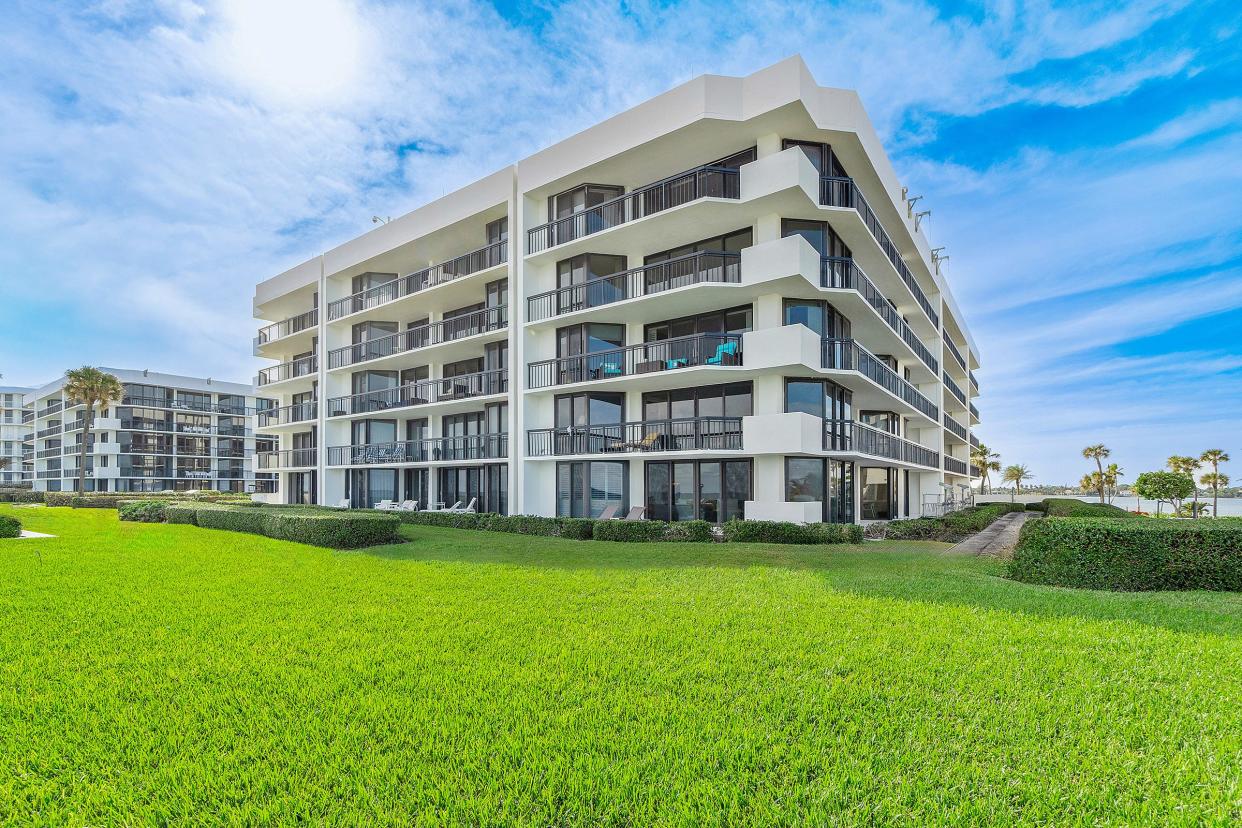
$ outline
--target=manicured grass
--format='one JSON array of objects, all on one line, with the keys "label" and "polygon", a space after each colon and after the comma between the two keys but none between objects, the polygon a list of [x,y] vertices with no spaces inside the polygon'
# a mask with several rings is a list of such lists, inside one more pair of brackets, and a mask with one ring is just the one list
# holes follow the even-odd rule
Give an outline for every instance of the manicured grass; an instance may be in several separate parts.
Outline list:
[{"label": "manicured grass", "polygon": [[0,823],[57,825],[168,824],[627,825],[976,824],[1235,824],[1242,816],[1242,596],[1235,594],[1105,594],[1029,586],[999,579],[996,562],[943,554],[944,545],[912,542],[817,548],[732,544],[610,544],[406,526],[407,544],[346,553],[192,526],[118,523],[113,511],[0,507],[53,539],[0,541]]}]

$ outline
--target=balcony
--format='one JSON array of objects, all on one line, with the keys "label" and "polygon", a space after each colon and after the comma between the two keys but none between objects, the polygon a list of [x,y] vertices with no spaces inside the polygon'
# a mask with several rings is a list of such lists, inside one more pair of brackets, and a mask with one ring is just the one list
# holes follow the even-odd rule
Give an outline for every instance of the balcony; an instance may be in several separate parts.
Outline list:
[{"label": "balcony", "polygon": [[328,399],[327,416],[342,416],[459,400],[504,393],[508,390],[508,369],[494,370],[444,378],[424,380],[393,388]]},{"label": "balcony", "polygon": [[972,425],[977,424],[980,420],[980,416],[979,411],[976,406],[971,402],[968,407],[972,418]]},{"label": "balcony", "polygon": [[168,466],[149,467],[131,466],[128,467],[122,466],[120,470],[120,476],[124,478],[169,478],[173,477]]},{"label": "balcony", "polygon": [[35,431],[35,437],[40,439],[61,434],[62,432],[62,428],[61,423],[53,426]]},{"label": "balcony", "polygon": [[942,330],[942,339],[955,360],[964,371],[967,370],[967,362],[959,349],[949,336],[947,332]]},{"label": "balcony", "polygon": [[242,416],[254,413],[254,409],[243,405],[228,404],[216,402],[204,402],[196,400],[174,399],[167,397],[146,397],[125,395],[119,405],[124,406],[151,408],[156,408],[207,413],[218,413]]},{"label": "balcony", "polygon": [[734,451],[742,449],[742,417],[701,417],[690,418],[579,426],[548,429],[533,429],[528,431],[528,452],[531,457],[541,457],[592,454],[619,454],[676,451]]},{"label": "balcony", "polygon": [[265,427],[283,425],[309,421],[316,419],[318,404],[316,400],[310,402],[293,404],[286,406],[260,411],[258,415],[258,427]]},{"label": "balcony", "polygon": [[739,199],[740,195],[740,174],[737,168],[705,165],[647,185],[584,210],[530,229],[527,233],[527,253],[532,254],[703,198]]},{"label": "balcony", "polygon": [[59,479],[63,472],[59,469],[51,469],[49,470],[43,470],[37,471],[36,476],[37,479]]},{"label": "balcony", "polygon": [[333,370],[385,357],[503,329],[507,326],[507,307],[502,305],[450,318],[330,351],[328,369]]},{"label": "balcony", "polygon": [[976,448],[980,447],[980,440],[972,432],[969,436],[969,441],[970,445]]},{"label": "balcony", "polygon": [[216,474],[209,468],[177,468],[175,472],[175,477],[179,479],[208,480],[213,478]]},{"label": "balcony", "polygon": [[857,371],[934,421],[939,419],[939,407],[876,357],[851,339],[837,339],[825,338],[822,344],[822,365],[823,369]]},{"label": "balcony", "polygon": [[967,441],[967,428],[948,414],[946,412],[943,416],[944,425],[947,430],[958,437],[963,441]]},{"label": "balcony", "polygon": [[980,390],[978,381],[973,371],[968,371],[969,381],[975,395],[978,395]]},{"label": "balcony", "polygon": [[939,372],[939,362],[911,329],[895,308],[852,259],[844,257],[823,257],[821,268],[821,287],[829,289],[849,289],[860,293],[876,311],[890,328],[897,333],[916,355],[934,374]]},{"label": "balcony", "polygon": [[469,461],[503,459],[508,457],[508,434],[480,434],[475,435],[394,442],[382,444],[339,446],[328,448],[328,466],[340,466],[431,462],[436,461]]},{"label": "balcony", "polygon": [[852,420],[824,420],[824,450],[854,453],[885,458],[900,462],[934,468],[939,468],[939,452],[916,443]]},{"label": "balcony", "polygon": [[35,412],[27,410],[22,413],[21,422],[23,424],[30,424],[34,422],[35,416]]},{"label": "balcony", "polygon": [[62,453],[62,447],[55,447],[53,448],[48,448],[40,450],[35,453],[35,458],[42,459],[53,457],[59,457]]},{"label": "balcony", "polygon": [[738,366],[742,364],[742,334],[697,334],[688,336],[638,344],[604,351],[537,362],[528,364],[528,387],[534,389],[592,380],[647,374],[697,366]]},{"label": "balcony", "polygon": [[278,490],[278,481],[265,479],[256,479],[249,487],[250,493],[275,494]]},{"label": "balcony", "polygon": [[500,241],[463,255],[449,261],[434,265],[387,283],[332,302],[328,306],[328,320],[333,321],[358,312],[387,304],[435,286],[459,279],[497,266],[507,261],[507,241]]},{"label": "balcony", "polygon": [[528,320],[533,322],[561,315],[701,283],[737,283],[741,282],[740,267],[741,254],[705,251],[691,254],[651,265],[635,268],[533,296],[528,298]]},{"label": "balcony", "polygon": [[38,412],[38,417],[43,418],[58,413],[63,410],[64,406],[63,401],[50,401],[46,408]]},{"label": "balcony", "polygon": [[968,467],[967,463],[951,456],[945,455],[943,459],[945,471],[964,476],[968,476]]},{"label": "balcony", "polygon": [[902,257],[901,253],[881,224],[853,179],[840,177],[822,177],[820,184],[820,204],[825,206],[849,208],[857,212],[865,225],[935,328],[939,328],[939,316]]},{"label": "balcony", "polygon": [[968,402],[965,393],[946,372],[942,376],[946,388],[964,405]]},{"label": "balcony", "polygon": [[264,327],[259,330],[253,344],[255,348],[315,327],[318,325],[319,316],[318,307],[311,310]]},{"label": "balcony", "polygon": [[263,470],[287,468],[300,468],[313,467],[317,465],[317,449],[312,447],[257,453],[257,468]]},{"label": "balcony", "polygon": [[982,472],[979,466],[972,465],[968,468],[970,468],[970,477],[977,478],[982,476]]},{"label": "balcony", "polygon": [[261,370],[257,378],[257,385],[264,386],[296,378],[315,374],[318,369],[317,355],[310,355]]}]

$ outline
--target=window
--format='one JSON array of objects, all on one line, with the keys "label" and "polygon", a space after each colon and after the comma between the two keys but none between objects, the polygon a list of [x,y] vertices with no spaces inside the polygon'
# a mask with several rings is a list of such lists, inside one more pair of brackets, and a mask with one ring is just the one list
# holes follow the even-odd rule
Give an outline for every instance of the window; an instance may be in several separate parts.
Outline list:
[{"label": "window", "polygon": [[560,193],[549,198],[549,215],[552,220],[564,218],[589,209],[624,194],[624,188],[620,186],[608,185],[585,184]]},{"label": "window", "polygon": [[861,479],[861,491],[860,502],[861,516],[863,520],[890,520],[896,518],[896,490],[895,469],[879,467],[864,467],[860,469]]},{"label": "window", "polygon": [[487,243],[489,245],[508,240],[508,229],[507,216],[501,218],[488,223],[485,230]]},{"label": "window", "polygon": [[806,413],[828,420],[849,420],[852,416],[852,392],[828,380],[814,379],[790,378],[786,380],[785,411]]},{"label": "window", "polygon": [[725,461],[653,461],[645,464],[647,503],[647,519],[678,521],[699,519],[717,523],[744,518],[744,503],[752,498],[752,473],[750,460]]},{"label": "window", "polygon": [[397,427],[396,420],[365,419],[352,422],[351,427],[352,445],[376,445],[397,442]]},{"label": "window", "polygon": [[642,399],[644,420],[659,420],[704,417],[737,417],[748,416],[753,413],[753,391],[751,382],[735,383],[658,391],[644,393]]},{"label": "window", "polygon": [[854,464],[849,462],[818,458],[786,457],[786,502],[819,502],[823,504],[821,519],[826,522],[841,523],[853,523],[853,484]]},{"label": "window", "polygon": [[602,452],[611,444],[621,441],[624,435],[625,412],[624,407],[625,395],[620,393],[581,393],[577,394],[558,395],[554,401],[556,450],[558,454],[577,454]]},{"label": "window", "polygon": [[626,286],[624,278],[616,279],[604,279],[600,278],[625,272],[628,260],[624,256],[587,253],[557,262],[557,313],[564,313],[617,301],[625,298]]},{"label": "window", "polygon": [[753,228],[747,227],[729,233],[700,240],[693,243],[647,255],[644,259],[644,264],[650,265],[698,252],[721,252],[738,253],[743,249],[753,245]]},{"label": "window", "polygon": [[875,411],[859,411],[859,421],[880,431],[899,436],[901,432],[901,418],[895,412]]},{"label": "window", "polygon": [[821,176],[836,177],[847,177],[847,174],[837,159],[829,144],[823,143],[787,139],[782,142],[782,149],[797,147],[803,151]]},{"label": "window", "polygon": [[[353,277],[351,283],[352,293],[356,294],[386,285],[390,285],[396,282],[398,278],[397,273],[364,273]],[[354,310],[361,310],[366,305],[357,305]]]},{"label": "window", "polygon": [[421,510],[430,508],[428,489],[429,481],[429,470],[425,468],[412,468],[403,470],[404,482],[404,499],[415,500]]},{"label": "window", "polygon": [[507,513],[507,467],[502,464],[484,466],[462,467],[446,467],[438,469],[439,498],[447,507],[459,502],[465,507],[475,499],[477,511],[503,514]]},{"label": "window", "polygon": [[567,357],[600,352],[624,347],[625,325],[614,324],[590,323],[559,328],[557,332],[557,357]]},{"label": "window", "polygon": [[828,223],[824,222],[793,219],[782,219],[782,237],[798,235],[806,239],[822,257],[835,257],[848,258],[852,256],[849,249]]},{"label": "window", "polygon": [[624,461],[595,461],[591,462],[565,462],[557,464],[557,515],[568,517],[598,517],[609,505],[616,506],[619,512],[625,512],[628,503],[627,486],[628,463]]},{"label": "window", "polygon": [[485,286],[485,307],[492,308],[502,307],[507,305],[508,292],[508,279],[501,279],[490,282]]},{"label": "window", "polygon": [[347,478],[348,494],[352,508],[372,508],[382,500],[397,500],[398,494],[397,486],[398,478],[398,471],[394,469],[351,469]]},{"label": "window", "polygon": [[644,338],[647,342],[661,341],[667,339],[709,333],[719,333],[740,334],[750,330],[752,326],[752,307],[747,305],[733,308],[649,324],[645,327]]},{"label": "window", "polygon": [[830,303],[812,300],[786,299],[784,303],[784,325],[802,324],[809,328],[822,338],[847,339],[851,337],[851,326],[848,319],[837,311]]}]

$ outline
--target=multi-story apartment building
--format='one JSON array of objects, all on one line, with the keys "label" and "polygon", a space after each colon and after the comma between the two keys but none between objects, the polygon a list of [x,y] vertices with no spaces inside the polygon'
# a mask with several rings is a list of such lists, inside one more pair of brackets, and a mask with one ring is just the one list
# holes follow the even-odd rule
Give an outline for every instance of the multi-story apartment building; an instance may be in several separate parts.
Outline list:
[{"label": "multi-story apartment building", "polygon": [[260,457],[259,468],[280,472],[284,500],[368,506],[381,499],[415,499],[424,507],[476,499],[480,510],[547,515],[598,515],[607,507],[643,506],[648,518],[722,521],[737,517],[813,521],[890,519],[942,508],[947,494],[969,485],[977,348],[856,93],[817,86],[800,58],[792,58],[744,78],[702,76],[257,285],[255,317],[272,323],[258,331],[255,354],[276,361],[257,376],[260,392],[279,398],[276,408],[259,416],[258,432],[280,438],[280,450]]},{"label": "multi-story apartment building", "polygon": [[[273,493],[277,482],[271,474],[255,474],[254,461],[255,452],[270,450],[272,439],[254,435],[257,412],[272,404],[270,400],[256,397],[250,385],[137,370],[102,368],[121,380],[125,393],[121,401],[96,409],[92,436],[88,445],[86,491],[119,492],[207,489],[223,491]],[[34,407],[34,489],[46,491],[76,491],[85,419],[84,405],[72,403],[64,392],[65,377],[31,392],[27,397]]]},{"label": "multi-story apartment building", "polygon": [[33,437],[32,433],[33,413],[23,398],[34,389],[12,386],[0,386],[0,486],[29,485],[33,467],[32,460]]}]

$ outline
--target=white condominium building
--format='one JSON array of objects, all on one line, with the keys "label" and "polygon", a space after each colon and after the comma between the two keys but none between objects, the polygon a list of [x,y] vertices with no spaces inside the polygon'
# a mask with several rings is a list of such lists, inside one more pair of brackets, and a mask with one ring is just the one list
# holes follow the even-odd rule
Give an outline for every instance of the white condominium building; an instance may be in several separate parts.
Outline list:
[{"label": "white condominium building", "polygon": [[[120,402],[97,407],[86,460],[86,491],[129,492],[202,489],[267,494],[275,491],[276,481],[271,474],[256,474],[253,467],[256,450],[269,450],[272,440],[254,435],[257,412],[272,402],[257,398],[251,385],[138,370],[100,368],[120,379],[126,393]],[[45,491],[76,491],[85,420],[84,405],[71,403],[64,391],[64,377],[27,394],[34,407],[34,489]]]},{"label": "white condominium building", "polygon": [[0,486],[29,485],[32,468],[31,462],[33,413],[24,400],[25,395],[34,390],[29,388],[9,386],[0,386]]},{"label": "white condominium building", "polygon": [[261,327],[254,353],[275,362],[258,375],[259,392],[278,398],[277,408],[259,415],[258,432],[279,438],[279,450],[259,457],[258,468],[279,473],[283,501],[370,506],[382,499],[412,499],[423,508],[474,500],[481,511],[586,517],[641,507],[650,519],[861,521],[895,518],[937,509],[968,480],[977,348],[856,93],[818,86],[796,56],[745,78],[702,76],[259,284],[253,302]]}]

